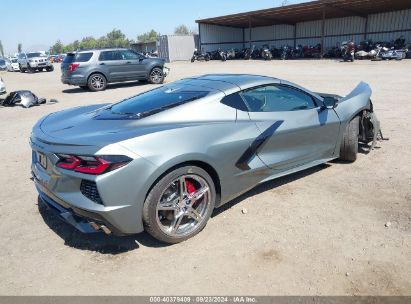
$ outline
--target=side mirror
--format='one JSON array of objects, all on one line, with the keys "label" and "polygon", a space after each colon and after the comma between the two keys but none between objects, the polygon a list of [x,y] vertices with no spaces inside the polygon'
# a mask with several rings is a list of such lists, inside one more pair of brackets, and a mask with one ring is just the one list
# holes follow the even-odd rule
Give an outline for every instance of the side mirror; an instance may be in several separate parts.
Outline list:
[{"label": "side mirror", "polygon": [[324,97],[323,101],[323,105],[321,106],[321,110],[329,109],[333,109],[338,105],[337,103],[337,99],[333,98],[334,97],[330,97],[326,96],[328,97]]}]

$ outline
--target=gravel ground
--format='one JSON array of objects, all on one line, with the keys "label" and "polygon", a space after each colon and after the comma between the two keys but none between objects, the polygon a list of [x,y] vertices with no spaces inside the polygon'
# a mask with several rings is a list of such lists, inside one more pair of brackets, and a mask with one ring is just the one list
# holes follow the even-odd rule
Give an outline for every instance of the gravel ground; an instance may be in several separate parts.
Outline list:
[{"label": "gravel ground", "polygon": [[333,162],[287,177],[265,183],[216,211],[205,229],[196,237],[179,245],[166,246],[157,242],[145,233],[122,238],[99,235],[82,235],[38,207],[36,191],[30,177],[31,152],[28,143],[31,127],[39,118],[48,113],[76,106],[115,101],[154,87],[137,83],[116,85],[103,92],[94,93],[61,84],[58,65],[54,72],[29,74],[13,73],[1,73],[8,90],[29,89],[41,97],[58,99],[59,103],[31,108],[0,108],[0,145],[3,167],[0,173],[0,237],[1,241],[0,262],[0,295],[157,295],[161,294],[184,295],[212,294],[289,295],[411,295],[411,145],[410,141],[411,93],[411,61],[385,62],[358,61],[354,63],[343,63],[329,60],[317,61],[268,62],[256,61],[172,63],[169,81],[196,74],[222,72],[263,74],[290,80],[316,91],[346,94],[361,80],[368,82],[373,90],[372,98],[384,132],[390,140],[379,143],[377,148],[369,154],[360,154],[358,160],[352,164]]}]

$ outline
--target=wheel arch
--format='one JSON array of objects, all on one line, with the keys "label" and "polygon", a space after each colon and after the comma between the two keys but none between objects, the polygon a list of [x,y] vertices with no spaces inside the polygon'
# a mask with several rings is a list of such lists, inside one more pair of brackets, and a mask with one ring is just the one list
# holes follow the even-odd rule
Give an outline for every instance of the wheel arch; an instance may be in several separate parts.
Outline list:
[{"label": "wheel arch", "polygon": [[204,170],[209,174],[213,181],[215,187],[216,193],[216,202],[215,206],[219,206],[221,198],[221,183],[219,175],[217,171],[213,166],[206,162],[201,160],[197,160],[193,159],[194,160],[189,160],[177,163],[168,167],[166,170],[163,170],[150,186],[147,191],[145,195],[144,200],[145,201],[152,188],[157,184],[159,180],[161,180],[164,176],[178,168],[186,166],[195,166],[200,168]]},{"label": "wheel arch", "polygon": [[103,75],[106,79],[107,83],[109,82],[109,78],[108,77],[104,72],[98,70],[94,70],[90,72],[87,77],[87,84],[89,80],[92,75],[99,74]]}]

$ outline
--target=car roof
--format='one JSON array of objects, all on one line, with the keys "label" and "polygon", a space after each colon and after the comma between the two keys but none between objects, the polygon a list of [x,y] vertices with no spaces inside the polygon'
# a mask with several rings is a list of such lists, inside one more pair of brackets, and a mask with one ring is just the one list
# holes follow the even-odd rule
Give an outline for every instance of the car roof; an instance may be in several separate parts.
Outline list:
[{"label": "car roof", "polygon": [[309,90],[294,83],[276,78],[272,77],[259,75],[249,74],[205,74],[207,75],[196,76],[187,78],[180,81],[180,82],[191,85],[194,85],[224,92],[227,95],[243,90],[263,85],[272,84],[282,84],[290,86],[310,94],[320,100],[324,99],[319,95]]},{"label": "car roof", "polygon": [[102,49],[93,49],[81,50],[70,52],[67,53],[77,53],[90,52],[105,51],[122,50],[127,50],[127,48],[106,48]]},{"label": "car roof", "polygon": [[261,85],[273,83],[280,83],[281,81],[276,78],[266,76],[247,74],[205,74],[207,75],[195,76],[186,79],[195,82],[201,83],[204,86],[215,89],[220,90],[228,90],[232,89],[241,90]]}]

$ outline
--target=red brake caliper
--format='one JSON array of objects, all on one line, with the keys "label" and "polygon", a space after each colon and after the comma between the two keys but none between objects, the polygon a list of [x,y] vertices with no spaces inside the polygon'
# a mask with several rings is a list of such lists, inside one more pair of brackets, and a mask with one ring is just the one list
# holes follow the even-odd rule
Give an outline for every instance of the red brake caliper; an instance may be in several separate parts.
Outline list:
[{"label": "red brake caliper", "polygon": [[188,194],[193,194],[196,190],[196,189],[194,185],[191,181],[187,180],[185,181]]},{"label": "red brake caliper", "polygon": [[[196,188],[194,184],[190,181],[186,179],[186,181],[185,181],[188,194],[190,195],[196,192],[197,189]],[[198,201],[194,201],[193,203],[192,201],[192,205],[193,207],[196,206],[197,202]]]}]

